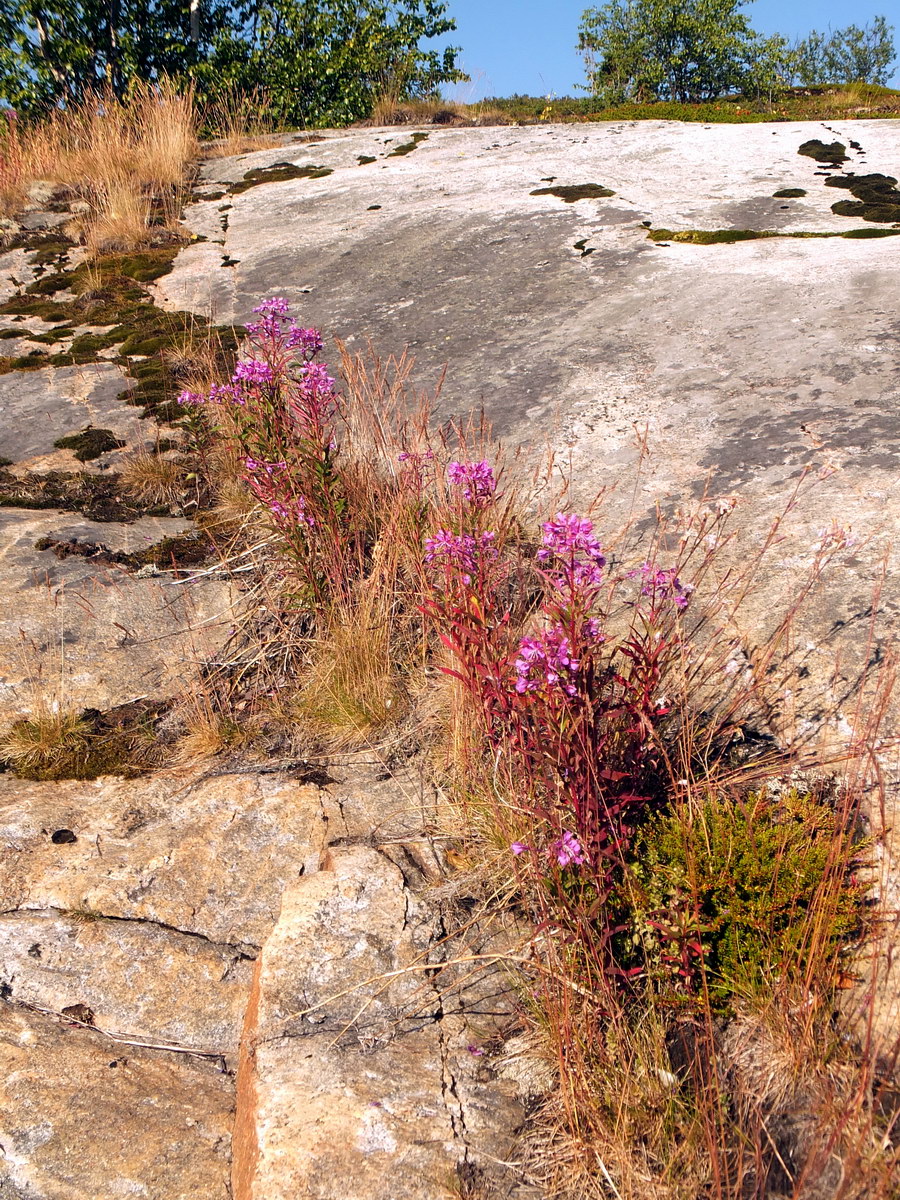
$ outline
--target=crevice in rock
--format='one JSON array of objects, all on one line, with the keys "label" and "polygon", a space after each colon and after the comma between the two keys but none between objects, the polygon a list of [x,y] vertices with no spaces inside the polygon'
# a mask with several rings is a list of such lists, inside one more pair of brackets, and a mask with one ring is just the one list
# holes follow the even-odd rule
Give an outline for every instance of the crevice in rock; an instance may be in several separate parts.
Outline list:
[{"label": "crevice in rock", "polygon": [[31,907],[27,905],[0,911],[0,917],[28,914],[29,915],[68,918],[75,916],[86,922],[97,921],[108,921],[155,928],[199,941],[217,950],[233,954],[236,961],[255,961],[260,951],[260,946],[247,943],[219,942],[199,932],[182,928],[172,924],[148,918],[129,917],[92,911],[73,915],[73,911],[52,906],[40,907]]}]

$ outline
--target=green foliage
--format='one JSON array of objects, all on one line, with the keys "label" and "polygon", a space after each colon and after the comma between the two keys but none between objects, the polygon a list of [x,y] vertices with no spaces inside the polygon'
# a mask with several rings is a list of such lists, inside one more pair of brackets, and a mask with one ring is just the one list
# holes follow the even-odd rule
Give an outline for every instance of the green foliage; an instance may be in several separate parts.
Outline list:
[{"label": "green foliage", "polygon": [[177,76],[191,72],[210,51],[219,30],[235,23],[234,8],[225,0],[206,0],[200,5],[196,25],[192,31],[189,6],[184,0],[48,0],[38,5],[28,0],[0,0],[0,96],[15,108],[30,112],[53,104],[78,102],[90,91],[109,86],[121,97],[133,81],[150,81],[162,75]]},{"label": "green foliage", "polygon": [[876,16],[871,23],[861,28],[853,24],[827,34],[814,30],[795,47],[795,73],[803,85],[861,82],[886,85],[897,55],[893,38],[894,28],[888,24],[885,16]]},{"label": "green foliage", "polygon": [[763,36],[753,30],[742,10],[748,0],[610,0],[601,7],[587,9],[582,15],[578,47],[585,59],[589,91],[605,104],[642,103],[664,100],[694,103],[711,100],[732,91],[771,101],[797,79],[805,85],[835,82],[886,84],[896,57],[892,28],[881,15],[862,28],[853,25],[826,35],[815,31],[792,47],[782,35]]},{"label": "green foliage", "polygon": [[467,78],[456,64],[457,48],[449,47],[441,53],[420,48],[420,41],[442,36],[456,28],[442,0],[253,0],[252,18],[238,30],[225,31],[218,39],[212,56],[197,74],[206,89],[213,93],[222,86],[261,87],[269,97],[275,118],[285,123],[313,125],[344,124],[369,115],[377,97],[388,94],[400,101],[435,94],[441,84]]},{"label": "green foliage", "polygon": [[628,880],[633,887],[631,925],[639,958],[666,984],[673,980],[696,992],[703,975],[713,1002],[726,1009],[734,997],[752,995],[813,964],[833,974],[841,948],[858,937],[863,919],[864,890],[852,873],[862,848],[829,798],[791,789],[779,795],[751,794],[740,800],[715,795],[694,812],[682,809],[655,817],[643,828],[636,841]]},{"label": "green foliage", "polygon": [[275,119],[294,124],[342,124],[368,115],[379,95],[389,94],[400,100],[434,94],[441,84],[466,78],[456,65],[458,49],[424,50],[419,42],[449,33],[456,27],[442,0],[201,0],[192,17],[188,0],[52,0],[38,7],[29,0],[0,0],[0,95],[9,104],[28,113],[82,99],[88,92],[108,86],[121,97],[135,81],[148,82],[164,76],[195,79],[202,96],[212,99],[230,88],[267,93]]},{"label": "green foliage", "polygon": [[746,73],[746,58],[756,38],[742,10],[747,0],[610,0],[600,8],[587,9],[582,16],[578,47],[586,59],[589,91],[606,103],[665,100],[696,103],[713,99],[741,86]]}]

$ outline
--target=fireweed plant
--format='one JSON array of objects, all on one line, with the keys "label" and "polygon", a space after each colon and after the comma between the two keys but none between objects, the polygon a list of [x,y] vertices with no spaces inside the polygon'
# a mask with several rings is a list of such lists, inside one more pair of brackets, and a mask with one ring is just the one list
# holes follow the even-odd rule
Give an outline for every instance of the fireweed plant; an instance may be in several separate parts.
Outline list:
[{"label": "fireweed plant", "polygon": [[[456,529],[439,529],[425,540],[427,608],[454,663],[444,669],[458,680],[474,703],[491,764],[508,795],[520,798],[506,823],[511,831],[520,823],[528,834],[509,839],[509,853],[531,867],[560,900],[559,912],[572,934],[588,939],[611,977],[622,973],[611,946],[621,918],[611,900],[640,813],[660,800],[663,772],[655,733],[670,711],[662,686],[679,639],[679,618],[689,604],[693,588],[680,580],[677,569],[648,564],[613,577],[590,519],[560,512],[543,524],[533,566],[538,592],[528,634],[519,633],[503,600],[518,563],[498,553],[494,531],[486,527],[496,491],[488,463],[451,463],[447,475],[458,493]],[[630,591],[626,635],[609,635],[610,600],[623,585]]]},{"label": "fireweed plant", "polygon": [[340,402],[334,378],[317,358],[324,346],[319,331],[300,327],[289,315],[287,301],[273,297],[253,309],[259,318],[247,326],[250,356],[239,360],[229,383],[213,386],[206,396],[186,391],[179,396],[179,403],[186,406],[211,406],[226,410],[236,437],[245,483],[264,509],[273,528],[282,536],[287,556],[293,565],[304,601],[318,605],[345,592],[354,570],[353,561],[362,551],[360,532],[350,526],[337,463],[339,452],[337,437]]}]

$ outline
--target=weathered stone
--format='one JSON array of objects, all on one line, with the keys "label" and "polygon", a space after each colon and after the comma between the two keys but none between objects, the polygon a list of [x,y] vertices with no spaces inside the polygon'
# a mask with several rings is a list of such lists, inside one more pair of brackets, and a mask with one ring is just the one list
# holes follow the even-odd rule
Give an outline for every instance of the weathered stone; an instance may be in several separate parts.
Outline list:
[{"label": "weathered stone", "polygon": [[72,214],[68,212],[60,212],[33,210],[22,215],[18,222],[22,229],[29,232],[48,230],[61,227],[72,220]]},{"label": "weathered stone", "polygon": [[[35,458],[54,454],[54,441],[61,437],[77,433],[89,425],[109,430],[128,445],[143,444],[148,435],[146,423],[141,421],[137,409],[119,398],[130,385],[121,366],[105,362],[45,368],[0,375],[0,456],[22,465]],[[82,470],[85,465],[76,460],[72,451],[59,451],[44,469]]]},{"label": "weathered stone", "polygon": [[225,1054],[235,1053],[249,993],[252,960],[238,949],[145,922],[98,917],[90,913],[33,912],[28,910],[0,915],[0,993],[12,1000],[59,1012],[81,1004],[92,1013],[92,1023],[105,1032],[145,1041]]},{"label": "weathered stone", "polygon": [[[48,910],[148,922],[200,936],[225,947],[250,949],[261,944],[275,923],[284,889],[309,865],[318,863],[324,827],[318,789],[281,774],[227,774],[207,776],[197,768],[162,772],[138,780],[103,779],[86,782],[27,783],[0,774],[0,843],[4,847],[0,872],[0,911]],[[75,840],[52,839],[59,830],[69,830]]]},{"label": "weathered stone", "polygon": [[143,697],[166,698],[180,691],[202,662],[226,641],[233,624],[236,597],[229,583],[205,577],[190,583],[176,583],[165,573],[158,578],[137,578],[122,567],[99,565],[86,558],[70,557],[61,561],[48,551],[35,551],[35,542],[44,535],[102,542],[114,550],[138,551],[191,528],[189,521],[147,518],[129,525],[83,521],[68,514],[7,509],[0,514],[0,723],[46,706],[107,708]]},{"label": "weathered stone", "polygon": [[376,849],[358,846],[328,851],[320,872],[306,876],[285,892],[279,921],[263,949],[245,1031],[238,1086],[233,1185],[235,1200],[289,1200],[299,1196],[328,1200],[430,1200],[444,1190],[478,1179],[491,1196],[523,1195],[515,1175],[505,1168],[522,1115],[512,1086],[496,1079],[484,1060],[481,1039],[496,1021],[497,1010],[461,1012],[446,980],[433,978],[445,953],[434,912],[405,886],[401,871]]},{"label": "weathered stone", "polygon": [[123,1045],[94,1032],[4,1003],[0,1003],[0,1197],[4,1200],[118,1200],[127,1195],[153,1200],[228,1200],[228,1171],[233,1084],[217,1065],[191,1057]]},{"label": "weathered stone", "polygon": [[32,204],[40,207],[49,204],[64,188],[58,182],[44,179],[36,179],[27,185],[26,194],[28,201]]}]

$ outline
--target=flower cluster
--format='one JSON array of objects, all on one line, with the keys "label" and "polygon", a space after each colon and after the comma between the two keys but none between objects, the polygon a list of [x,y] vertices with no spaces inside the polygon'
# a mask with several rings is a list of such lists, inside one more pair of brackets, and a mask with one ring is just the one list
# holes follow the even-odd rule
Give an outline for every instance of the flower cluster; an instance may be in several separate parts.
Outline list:
[{"label": "flower cluster", "polygon": [[477,570],[480,561],[495,558],[497,551],[494,545],[495,533],[490,531],[481,533],[477,538],[466,534],[454,534],[451,530],[439,529],[435,535],[425,539],[425,562],[429,564],[439,563],[459,573],[463,583],[468,587],[472,582],[472,576]]},{"label": "flower cluster", "polygon": [[299,350],[308,363],[324,346],[319,330],[301,328],[289,315],[289,305],[284,297],[272,297],[254,308],[254,313],[260,314],[260,319],[246,326],[248,334],[258,343],[280,344],[285,350],[294,351]]},{"label": "flower cluster", "polygon": [[543,564],[551,583],[558,588],[573,589],[596,588],[602,583],[602,569],[607,562],[599,542],[593,534],[593,523],[574,514],[568,515],[559,512],[554,518],[542,524],[542,546],[537,553],[538,561]]},{"label": "flower cluster", "polygon": [[516,681],[516,691],[521,694],[559,686],[568,696],[574,696],[578,691],[573,679],[578,673],[579,661],[574,657],[569,638],[561,626],[554,625],[536,637],[523,637],[519,644],[519,655],[515,661]]},{"label": "flower cluster", "polygon": [[274,380],[274,374],[272,366],[267,362],[255,359],[240,360],[236,365],[232,380],[236,384],[244,383],[253,386],[261,386],[271,384]]},{"label": "flower cluster", "polygon": [[676,607],[683,610],[687,607],[694,588],[689,584],[682,584],[678,577],[676,568],[661,569],[646,561],[638,570],[630,572],[630,577],[641,577],[641,595],[650,597],[656,600],[673,600]]},{"label": "flower cluster", "polygon": [[[561,625],[555,623],[536,637],[524,637],[520,640],[518,656],[515,661],[516,691],[522,695],[533,692],[558,688],[571,697],[577,694],[576,678],[581,664],[567,632]],[[603,640],[597,619],[589,618],[582,622],[576,636],[582,652]]]},{"label": "flower cluster", "polygon": [[550,849],[555,855],[559,866],[564,868],[573,865],[583,865],[586,860],[584,851],[578,838],[572,833],[565,830],[560,837],[551,845]]},{"label": "flower cluster", "polygon": [[482,507],[489,503],[495,494],[497,485],[491,465],[485,460],[475,463],[463,463],[455,461],[448,465],[447,474],[450,484],[459,489],[464,499],[475,506]]}]

